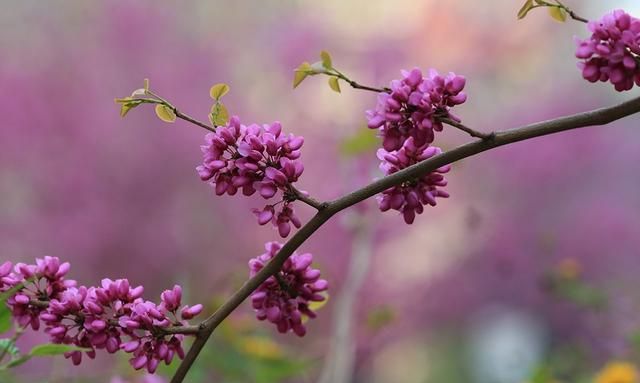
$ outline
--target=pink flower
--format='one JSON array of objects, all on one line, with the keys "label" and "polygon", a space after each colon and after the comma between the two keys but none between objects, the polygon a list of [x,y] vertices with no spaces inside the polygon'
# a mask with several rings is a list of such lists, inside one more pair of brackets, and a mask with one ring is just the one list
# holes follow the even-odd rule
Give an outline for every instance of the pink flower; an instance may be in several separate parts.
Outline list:
[{"label": "pink flower", "polygon": [[[310,302],[314,301],[318,302],[326,299],[322,293],[328,289],[328,282],[320,277],[320,271],[311,267],[313,257],[310,253],[301,254],[293,253],[284,263],[281,270],[275,276],[271,276],[254,291],[251,296],[252,305],[256,312],[256,317],[260,320],[267,320],[276,325],[279,332],[285,333],[291,330],[299,336],[305,336],[306,328],[302,322],[303,315],[313,319],[317,316],[309,307]],[[277,253],[283,246],[277,242],[270,242],[265,245],[267,252],[249,261],[251,278],[260,271]]]}]

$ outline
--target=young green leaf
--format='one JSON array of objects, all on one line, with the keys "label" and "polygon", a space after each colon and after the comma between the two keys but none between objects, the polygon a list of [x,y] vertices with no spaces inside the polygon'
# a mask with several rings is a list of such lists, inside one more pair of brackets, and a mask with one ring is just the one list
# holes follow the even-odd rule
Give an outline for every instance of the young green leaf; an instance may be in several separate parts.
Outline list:
[{"label": "young green leaf", "polygon": [[7,370],[5,369],[16,367],[23,364],[28,361],[31,357],[28,355],[24,355],[22,356],[12,360],[6,364],[2,366],[0,366],[0,370]]},{"label": "young green leaf", "polygon": [[36,356],[47,356],[58,355],[63,354],[67,352],[78,351],[88,351],[89,349],[67,344],[56,344],[51,343],[47,344],[43,344],[35,346],[31,349],[28,355],[33,357]]},{"label": "young green leaf", "polygon": [[332,69],[332,60],[330,55],[327,51],[323,50],[320,54],[322,65],[325,69]]},{"label": "young green leaf", "polygon": [[209,116],[210,121],[214,126],[218,126],[225,125],[229,119],[229,115],[228,111],[222,103],[218,102],[212,106],[211,112]]},{"label": "young green leaf", "polygon": [[121,117],[125,117],[128,112],[142,103],[142,101],[134,99],[135,98],[129,97],[124,97],[126,98],[117,99],[116,97],[115,102],[121,104],[120,115]]},{"label": "young green leaf", "polygon": [[552,18],[560,22],[565,22],[567,18],[567,14],[565,10],[562,8],[558,6],[554,6],[548,8],[549,13]]},{"label": "young green leaf", "polygon": [[307,62],[303,62],[299,67],[294,70],[294,75],[293,86],[294,90],[308,75],[311,70],[311,65]]},{"label": "young green leaf", "polygon": [[19,350],[16,346],[14,341],[12,339],[8,339],[4,338],[6,339],[0,339],[0,354],[5,353],[9,354],[11,356],[15,356],[19,355],[20,351]]},{"label": "young green leaf", "polygon": [[341,93],[341,92],[338,79],[337,77],[331,76],[328,81],[330,88],[336,92]]},{"label": "young green leaf", "polygon": [[534,7],[533,0],[527,0],[525,3],[518,12],[517,16],[519,20],[520,19],[523,19],[532,8]]},{"label": "young green leaf", "polygon": [[156,116],[157,114],[158,118],[165,122],[172,123],[176,120],[176,116],[172,109],[167,106],[163,104],[157,104],[155,108]]},{"label": "young green leaf", "polygon": [[230,87],[227,84],[223,83],[219,83],[214,85],[213,85],[210,90],[210,95],[213,99],[217,101],[226,94],[230,91]]}]

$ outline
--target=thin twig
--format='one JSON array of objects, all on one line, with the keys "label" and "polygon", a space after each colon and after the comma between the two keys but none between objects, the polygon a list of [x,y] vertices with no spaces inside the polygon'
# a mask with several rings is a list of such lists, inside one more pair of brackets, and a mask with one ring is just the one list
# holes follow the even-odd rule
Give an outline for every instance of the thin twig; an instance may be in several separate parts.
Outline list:
[{"label": "thin twig", "polygon": [[471,136],[476,138],[480,138],[484,140],[490,140],[495,137],[495,133],[493,132],[488,133],[480,132],[468,127],[465,125],[450,118],[438,117],[438,120],[443,123],[449,125],[465,132]]},{"label": "thin twig", "polygon": [[425,175],[443,166],[497,147],[533,138],[589,126],[604,125],[636,113],[640,112],[640,97],[611,107],[603,108],[528,125],[518,128],[495,133],[494,139],[488,140],[478,140],[458,147],[380,179],[362,188],[330,202],[288,240],[274,258],[253,277],[248,280],[215,312],[200,325],[201,329],[187,354],[172,379],[170,383],[181,383],[185,377],[209,338],[218,325],[228,316],[268,278],[278,272],[284,263],[298,247],[335,214],[353,205],[371,197],[389,188]]},{"label": "thin twig", "polygon": [[571,9],[565,5],[559,0],[555,0],[558,5],[567,12],[572,19],[578,21],[585,23],[589,22],[590,21],[578,15]]},{"label": "thin twig", "polygon": [[165,105],[171,109],[176,116],[176,117],[192,123],[205,129],[212,132],[216,132],[216,128],[211,126],[192,117],[178,110],[177,107],[165,99],[154,93],[148,90],[145,92],[156,99],[141,98],[141,100],[152,103],[161,104]]},{"label": "thin twig", "polygon": [[334,75],[348,83],[352,88],[357,89],[370,91],[378,93],[391,93],[391,89],[387,87],[379,88],[360,84],[357,82],[349,78],[345,75],[336,69],[332,68],[333,73],[330,73],[330,75]]},{"label": "thin twig", "polygon": [[321,210],[325,208],[327,204],[326,202],[321,202],[311,197],[307,194],[297,189],[293,185],[289,184],[288,188],[290,193],[295,200],[298,200],[316,209],[317,210]]}]

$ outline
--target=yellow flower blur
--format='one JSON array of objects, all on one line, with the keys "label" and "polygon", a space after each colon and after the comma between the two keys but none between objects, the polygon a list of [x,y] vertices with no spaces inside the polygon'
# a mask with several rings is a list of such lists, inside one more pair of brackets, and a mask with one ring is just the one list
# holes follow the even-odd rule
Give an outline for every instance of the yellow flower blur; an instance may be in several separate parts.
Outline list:
[{"label": "yellow flower blur", "polygon": [[594,380],[594,383],[638,383],[638,370],[633,364],[626,362],[610,362],[597,374]]}]

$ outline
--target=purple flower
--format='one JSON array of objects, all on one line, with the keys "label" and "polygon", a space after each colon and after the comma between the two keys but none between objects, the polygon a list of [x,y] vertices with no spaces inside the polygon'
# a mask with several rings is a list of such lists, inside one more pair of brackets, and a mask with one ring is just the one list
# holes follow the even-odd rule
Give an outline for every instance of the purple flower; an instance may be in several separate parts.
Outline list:
[{"label": "purple flower", "polygon": [[[254,291],[251,296],[252,305],[256,312],[256,317],[260,320],[267,320],[276,325],[279,332],[285,333],[291,330],[299,336],[305,336],[306,328],[303,323],[303,316],[314,319],[316,315],[309,307],[310,302],[314,301],[318,302],[326,299],[322,293],[328,289],[328,282],[320,277],[320,271],[311,267],[313,257],[310,253],[301,254],[293,253],[284,263],[281,269],[275,276],[271,276]],[[277,242],[270,242],[265,245],[267,252],[249,261],[251,278],[260,271],[277,253],[283,246]]]},{"label": "purple flower", "polygon": [[[437,197],[446,198],[450,195],[441,189],[448,184],[443,175],[450,170],[450,166],[446,165],[418,179],[406,182],[386,190],[378,198],[379,207],[382,212],[391,209],[401,212],[407,225],[413,223],[416,214],[422,214],[425,205],[435,206]],[[432,146],[428,146],[421,149],[414,144],[414,139],[411,137],[406,140],[401,149],[390,152],[383,149],[378,149],[378,157],[382,162],[379,168],[387,175],[392,174],[400,170],[432,157],[442,152],[440,148]]]},{"label": "purple flower", "polygon": [[391,81],[390,93],[384,92],[379,94],[376,108],[366,112],[369,128],[379,130],[383,140],[383,147],[388,151],[398,150],[409,137],[413,137],[415,145],[421,147],[430,144],[434,139],[434,131],[442,131],[443,125],[437,118],[449,118],[457,121],[461,120],[450,112],[451,107],[466,102],[466,94],[462,91],[465,85],[465,78],[451,73],[444,77],[440,75],[435,70],[431,69],[428,77],[424,77],[418,68],[408,71],[402,71],[403,79]]},{"label": "purple flower", "polygon": [[[169,365],[175,354],[181,358],[185,355],[181,345],[184,336],[163,334],[162,330],[174,325],[187,325],[186,321],[201,313],[203,305],[185,306],[181,309],[181,321],[177,320],[176,313],[181,304],[182,288],[177,285],[161,294],[161,304],[142,300],[143,286],[132,287],[127,279],[102,279],[100,287],[77,286],[76,281],[63,279],[70,267],[68,263],[62,263],[54,256],[36,260],[36,265],[17,263],[11,273],[11,263],[7,262],[0,265],[0,293],[20,284],[25,286],[7,299],[7,303],[16,321],[22,326],[30,325],[36,331],[44,322],[45,330],[53,343],[71,344],[88,349],[84,352],[76,351],[64,354],[76,365],[81,363],[83,355],[94,358],[97,350],[103,349],[110,353],[114,353],[121,349],[133,355],[130,361],[135,369],[145,368],[152,374],[162,360]],[[130,339],[123,343],[125,337]]]},{"label": "purple flower", "polygon": [[[203,164],[196,168],[201,179],[210,182],[217,195],[235,195],[240,188],[245,196],[253,195],[257,191],[265,199],[273,198],[281,190],[285,205],[289,203],[284,196],[290,185],[297,181],[304,169],[300,159],[300,149],[304,142],[303,137],[283,134],[280,123],[276,122],[270,125],[261,126],[254,124],[247,126],[241,124],[238,117],[234,115],[226,126],[218,127],[215,133],[210,133],[205,136],[206,145],[201,146],[204,157]],[[289,220],[297,227],[296,221],[285,207],[280,215],[282,224],[273,222],[281,235],[290,233]],[[254,210],[261,225],[265,224],[274,218],[275,212],[268,204],[263,211]]]},{"label": "purple flower", "polygon": [[640,20],[633,17],[622,10],[616,10],[606,14],[599,21],[590,21],[587,28],[592,32],[592,36],[584,40],[576,39],[576,57],[583,60],[577,64],[582,72],[583,78],[591,82],[611,82],[617,91],[626,91],[631,89],[634,84],[640,85]]}]

